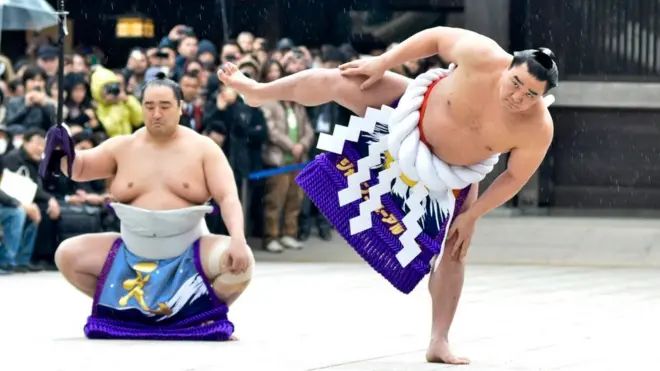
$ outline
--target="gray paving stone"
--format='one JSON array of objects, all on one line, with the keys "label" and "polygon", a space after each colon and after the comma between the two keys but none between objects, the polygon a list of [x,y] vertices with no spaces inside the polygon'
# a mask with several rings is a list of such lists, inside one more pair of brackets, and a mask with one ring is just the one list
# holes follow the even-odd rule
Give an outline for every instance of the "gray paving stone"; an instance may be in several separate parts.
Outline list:
[{"label": "gray paving stone", "polygon": [[[225,343],[201,342],[91,341],[83,338],[82,327],[89,312],[91,301],[75,291],[56,272],[0,277],[0,291],[3,305],[0,309],[0,346],[3,356],[2,370],[95,371],[156,369],[162,371],[274,370],[281,371],[329,370],[346,371],[430,371],[455,369],[450,366],[424,363],[424,353],[429,334],[430,304],[424,283],[408,296],[399,293],[363,264],[318,264],[260,263],[254,283],[230,312],[241,341]],[[454,368],[469,371],[583,371],[657,370],[660,361],[655,340],[660,329],[660,273],[653,269],[594,269],[562,267],[476,265],[469,267],[464,294],[452,335],[453,344],[457,351],[472,358],[473,365]]]}]

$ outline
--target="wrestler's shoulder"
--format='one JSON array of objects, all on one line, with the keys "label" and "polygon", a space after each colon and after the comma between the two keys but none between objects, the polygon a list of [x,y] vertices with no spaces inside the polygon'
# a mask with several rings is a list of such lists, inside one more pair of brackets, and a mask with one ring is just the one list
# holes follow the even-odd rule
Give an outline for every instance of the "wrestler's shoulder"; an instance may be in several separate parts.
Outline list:
[{"label": "wrestler's shoulder", "polygon": [[540,107],[531,114],[526,116],[523,120],[530,125],[521,126],[527,128],[525,135],[526,134],[531,135],[535,137],[542,138],[552,137],[554,130],[554,123],[551,115],[549,111],[546,107]]},{"label": "wrestler's shoulder", "polygon": [[183,138],[184,138],[186,143],[191,147],[193,147],[204,150],[212,150],[210,151],[219,150],[222,152],[218,144],[209,137],[201,134],[193,130],[188,128],[182,127]]},{"label": "wrestler's shoulder", "polygon": [[500,70],[502,66],[507,67],[511,62],[512,55],[506,51],[494,40],[486,36],[474,32],[470,32],[468,37],[462,39],[457,47],[461,61],[458,65],[463,65],[469,68],[476,69],[483,71],[491,70]]},{"label": "wrestler's shoulder", "polygon": [[121,150],[127,145],[132,143],[135,139],[137,132],[132,134],[126,135],[119,135],[111,137],[106,140],[102,143],[106,148],[111,149],[116,149]]}]

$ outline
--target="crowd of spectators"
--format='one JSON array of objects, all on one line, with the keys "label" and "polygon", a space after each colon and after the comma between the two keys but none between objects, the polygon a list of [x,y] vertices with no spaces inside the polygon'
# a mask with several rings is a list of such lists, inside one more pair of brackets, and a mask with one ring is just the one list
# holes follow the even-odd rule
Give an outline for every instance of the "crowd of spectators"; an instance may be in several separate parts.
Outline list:
[{"label": "crowd of spectators", "polygon": [[[224,151],[232,166],[239,190],[249,173],[307,161],[316,154],[315,144],[320,133],[331,133],[335,124],[347,123],[350,112],[332,102],[316,107],[304,107],[292,102],[271,102],[259,108],[248,107],[234,90],[219,83],[216,73],[218,66],[227,62],[235,63],[244,74],[258,81],[267,82],[310,68],[335,68],[342,63],[363,57],[348,44],[336,46],[324,45],[312,49],[286,38],[273,42],[242,31],[234,40],[223,43],[200,39],[190,27],[181,25],[175,27],[152,48],[131,50],[123,69],[110,69],[102,65],[102,57],[77,52],[64,57],[64,121],[70,127],[77,149],[90,149],[110,137],[130,134],[142,126],[141,88],[144,83],[162,74],[178,82],[184,97],[181,124],[213,139]],[[64,177],[46,182],[39,178],[37,170],[45,145],[46,131],[55,123],[58,94],[58,48],[51,45],[40,45],[33,58],[14,61],[0,55],[0,173],[10,172],[30,178],[38,187],[32,202],[22,202],[0,189],[0,225],[2,229],[2,242],[0,246],[0,274],[46,270],[55,270],[54,253],[62,240],[79,234],[119,230],[117,219],[105,205],[111,196],[107,191],[112,180],[76,183]],[[324,240],[332,239],[332,228],[294,181],[297,171],[248,182],[248,197],[241,201],[248,205],[248,235],[262,237],[263,249],[275,253],[290,249],[302,249],[304,242],[314,233]],[[442,65],[438,58],[407,63],[393,70],[412,78],[429,68]],[[212,233],[227,233],[219,215],[208,215],[207,223]],[[371,54],[376,55],[384,51],[374,50]]]}]

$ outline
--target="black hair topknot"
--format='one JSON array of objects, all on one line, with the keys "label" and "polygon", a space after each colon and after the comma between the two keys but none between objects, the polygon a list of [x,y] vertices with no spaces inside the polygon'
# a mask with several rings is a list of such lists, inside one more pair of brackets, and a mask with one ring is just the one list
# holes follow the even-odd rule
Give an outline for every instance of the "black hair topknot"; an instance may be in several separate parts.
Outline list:
[{"label": "black hair topknot", "polygon": [[538,81],[547,82],[545,93],[558,86],[559,78],[558,68],[556,62],[556,56],[549,48],[539,48],[515,52],[510,68],[526,63],[530,74],[535,77]]},{"label": "black hair topknot", "polygon": [[175,96],[178,105],[183,99],[183,93],[178,83],[173,80],[169,79],[164,72],[159,72],[155,75],[155,79],[149,81],[145,83],[142,92],[142,97],[144,97],[146,90],[150,87],[166,87],[172,90]]}]

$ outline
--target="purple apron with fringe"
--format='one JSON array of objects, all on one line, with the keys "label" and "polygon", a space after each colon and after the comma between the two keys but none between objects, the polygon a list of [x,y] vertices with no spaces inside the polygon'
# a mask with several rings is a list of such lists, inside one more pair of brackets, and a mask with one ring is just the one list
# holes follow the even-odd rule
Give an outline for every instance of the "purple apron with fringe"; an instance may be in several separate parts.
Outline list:
[{"label": "purple apron with fringe", "polygon": [[234,325],[227,319],[228,308],[215,294],[211,284],[203,272],[200,258],[199,239],[180,256],[169,259],[143,259],[131,253],[119,237],[113,244],[99,278],[95,294],[92,313],[84,329],[87,337],[91,339],[133,339],[156,340],[211,340],[220,341],[229,340],[234,330]]},{"label": "purple apron with fringe", "polygon": [[[443,239],[452,220],[441,214],[428,212],[433,202],[428,202],[423,231],[415,240],[421,248],[421,253],[404,268],[395,256],[403,249],[399,236],[406,230],[402,220],[406,212],[405,197],[391,192],[381,196],[382,208],[371,214],[372,228],[353,235],[350,230],[350,220],[360,214],[360,199],[340,207],[338,192],[348,187],[347,177],[357,171],[357,161],[368,154],[368,146],[373,137],[362,133],[357,142],[346,141],[341,155],[333,153],[320,154],[300,172],[296,180],[309,197],[348,243],[369,265],[391,283],[395,288],[404,293],[410,293],[431,270],[431,259],[440,253]],[[368,188],[378,184],[378,169],[371,168],[370,179],[361,185],[363,199],[368,199]],[[471,186],[469,186],[461,190],[453,190],[456,200],[453,216],[457,215],[465,200]],[[387,134],[387,126],[379,125],[376,130],[381,134]],[[387,159],[383,155],[381,169],[387,167]]]}]

